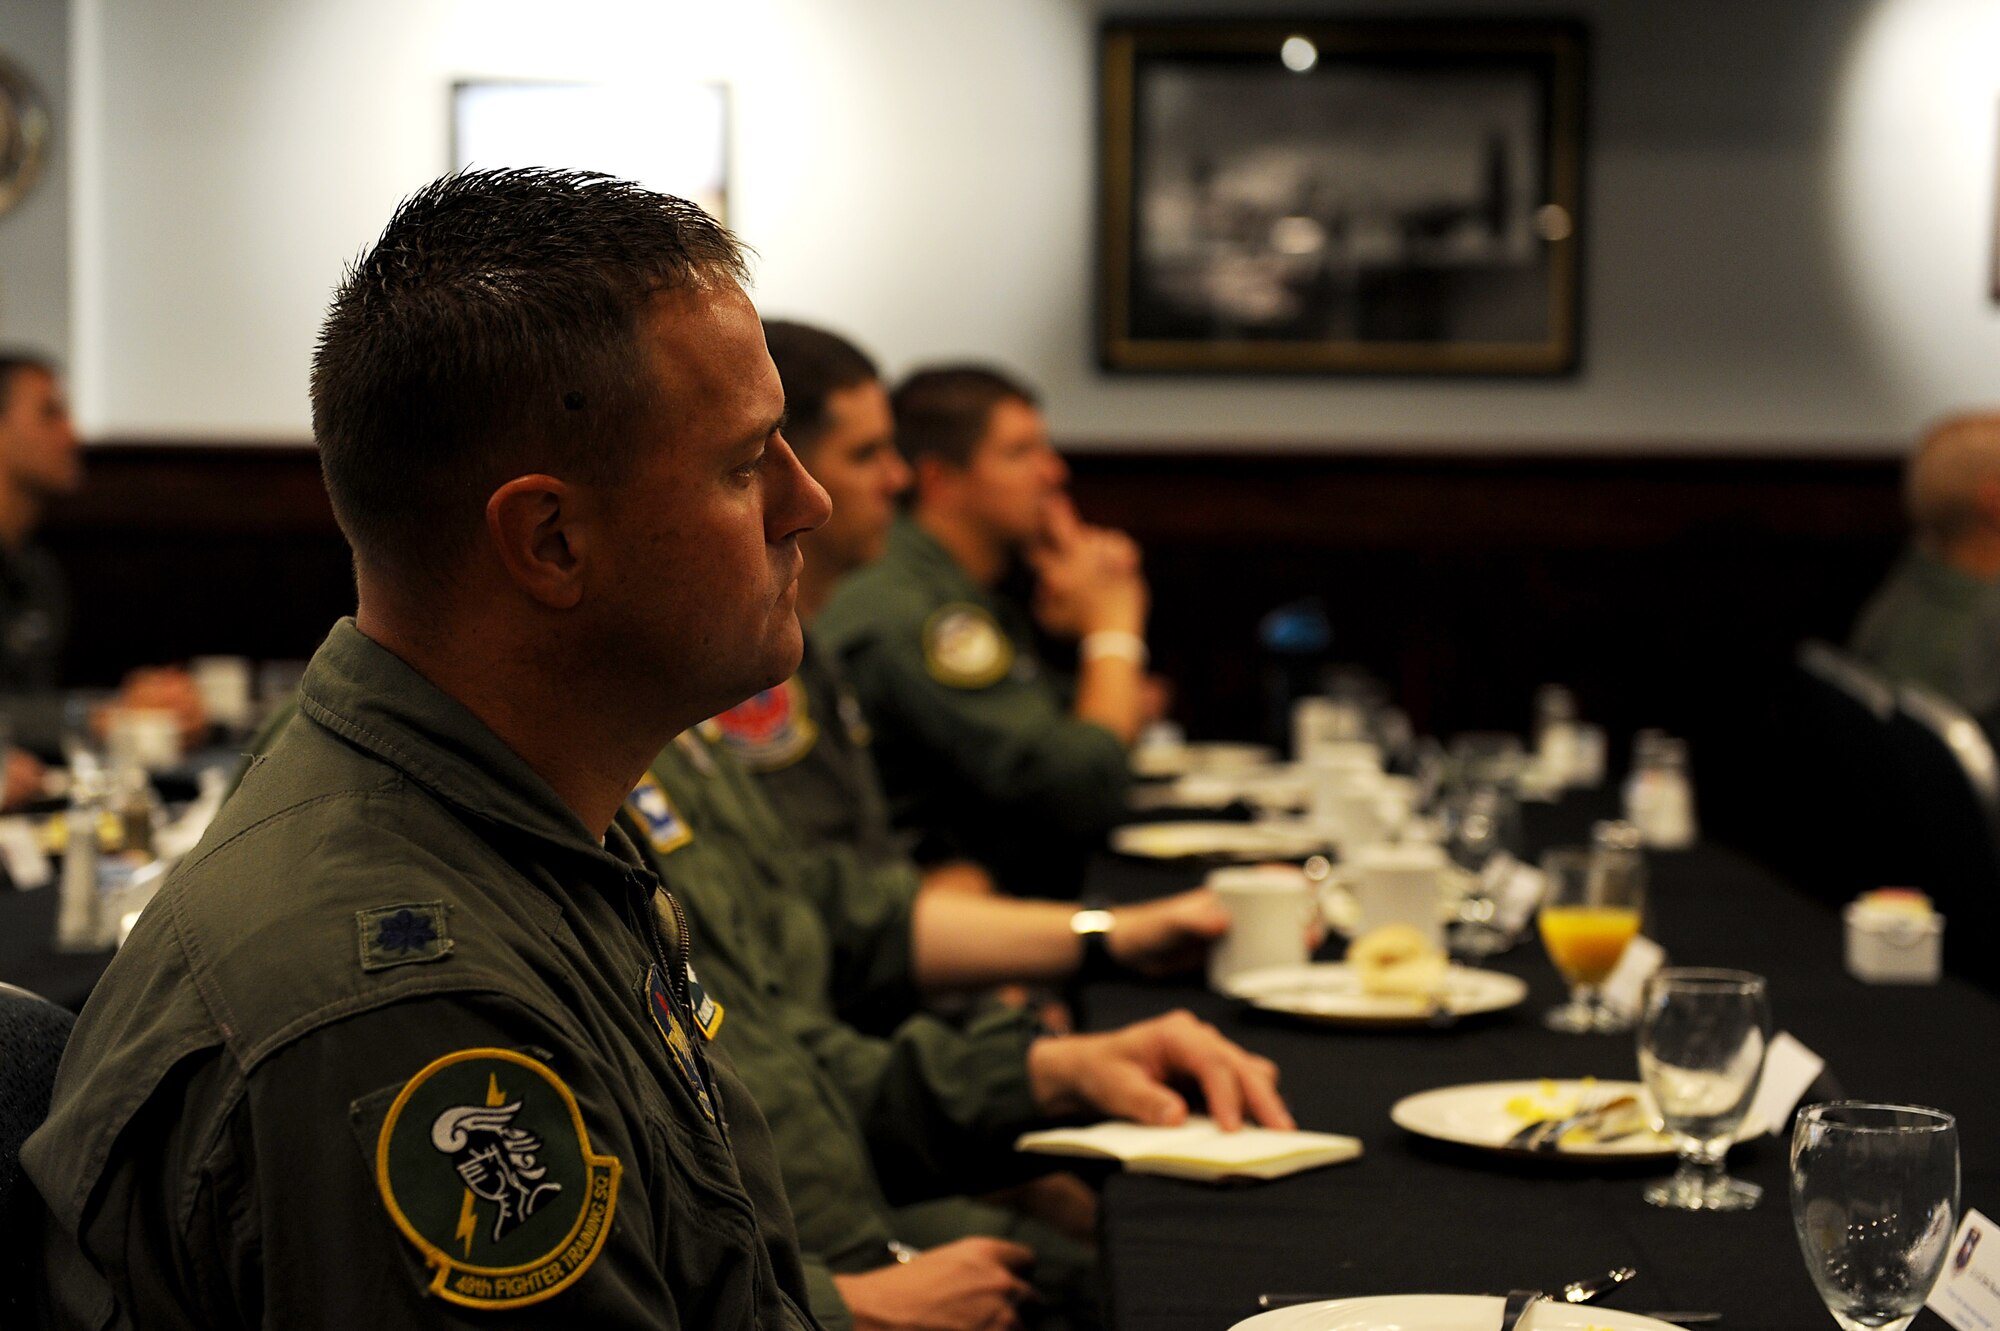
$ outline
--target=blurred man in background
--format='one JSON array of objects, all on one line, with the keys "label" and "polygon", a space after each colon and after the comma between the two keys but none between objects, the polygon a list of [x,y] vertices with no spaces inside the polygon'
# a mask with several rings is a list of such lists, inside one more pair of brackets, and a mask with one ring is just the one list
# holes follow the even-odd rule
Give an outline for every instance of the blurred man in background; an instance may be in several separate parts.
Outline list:
[{"label": "blurred man in background", "polygon": [[1914,531],[1910,546],[1860,615],[1849,648],[1864,663],[1894,680],[1922,685],[1977,713],[2000,703],[2000,412],[1952,416],[1933,427],[1907,465],[1904,500]]},{"label": "blurred man in background", "polygon": [[[1149,596],[1135,545],[1123,535],[1080,522],[1065,492],[1067,473],[1029,389],[989,367],[954,366],[917,371],[898,388],[893,401],[895,437],[916,476],[911,510],[893,525],[884,557],[841,583],[816,623],[821,640],[851,681],[875,734],[877,759],[897,823],[920,833],[919,859],[965,855],[989,866],[1011,891],[1064,896],[1075,890],[1086,855],[1125,811],[1129,747],[1150,715],[1144,634]],[[1035,626],[1079,644],[1073,686],[1038,658]],[[1023,568],[1033,577],[1033,613],[1002,589],[1003,580]]]},{"label": "blurred man in background", "polygon": [[[31,753],[56,754],[71,719],[60,686],[60,660],[71,619],[65,585],[54,559],[32,539],[49,502],[77,491],[84,480],[80,446],[54,362],[33,352],[0,352],[0,707],[13,747],[8,757],[5,802],[11,806],[39,792],[43,770]],[[184,671],[155,668],[132,673],[114,706],[173,710],[188,738],[205,728],[206,718],[192,680]]]}]

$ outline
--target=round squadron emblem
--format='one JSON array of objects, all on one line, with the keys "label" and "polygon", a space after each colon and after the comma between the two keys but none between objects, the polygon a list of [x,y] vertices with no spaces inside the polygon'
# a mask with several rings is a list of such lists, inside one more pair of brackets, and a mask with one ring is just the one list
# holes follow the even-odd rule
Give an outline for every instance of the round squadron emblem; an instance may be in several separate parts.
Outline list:
[{"label": "round squadron emblem", "polygon": [[939,682],[955,688],[970,689],[986,688],[1006,676],[1013,664],[1013,647],[992,617],[984,608],[966,603],[956,603],[937,610],[926,623],[922,637],[927,671]]},{"label": "round squadron emblem", "polygon": [[817,728],[810,715],[805,687],[796,675],[781,684],[761,692],[716,717],[724,745],[741,761],[755,771],[773,771],[793,764],[809,753],[817,737]]},{"label": "round squadron emblem", "polygon": [[376,1171],[379,1190],[393,1222],[435,1269],[429,1293],[474,1309],[516,1307],[549,1298],[576,1280],[599,1255],[610,1229],[621,1168],[617,1158],[592,1153],[580,1109],[567,1085],[543,1063],[511,1050],[475,1047],[443,1056],[414,1076],[394,1099],[377,1140]]}]

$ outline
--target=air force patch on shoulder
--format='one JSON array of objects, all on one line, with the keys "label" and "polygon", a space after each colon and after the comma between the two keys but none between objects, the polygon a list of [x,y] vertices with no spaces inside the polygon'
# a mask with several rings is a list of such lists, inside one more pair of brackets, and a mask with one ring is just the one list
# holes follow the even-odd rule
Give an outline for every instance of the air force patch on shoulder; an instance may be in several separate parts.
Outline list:
[{"label": "air force patch on shoulder", "polygon": [[795,675],[779,685],[763,691],[714,718],[731,753],[754,771],[774,771],[791,765],[810,752],[819,732],[809,712],[807,696],[801,680]]},{"label": "air force patch on shoulder", "polygon": [[980,606],[961,602],[944,606],[932,614],[923,628],[923,647],[926,669],[936,681],[956,689],[986,689],[1007,675],[1014,662],[1014,648],[991,615]]},{"label": "air force patch on shoulder", "polygon": [[427,1291],[454,1304],[483,1310],[516,1307],[547,1299],[577,1280],[599,1255],[611,1228],[621,1169],[617,1158],[592,1153],[581,1111],[571,1090],[548,1066],[524,1054],[497,1048],[470,1048],[440,1057],[406,1083],[389,1108],[376,1144],[375,1167],[378,1189],[392,1221],[435,1271]]},{"label": "air force patch on shoulder", "polygon": [[658,780],[649,771],[627,797],[627,805],[642,824],[654,849],[663,854],[670,853],[689,843],[693,837],[692,831],[673,804]]}]

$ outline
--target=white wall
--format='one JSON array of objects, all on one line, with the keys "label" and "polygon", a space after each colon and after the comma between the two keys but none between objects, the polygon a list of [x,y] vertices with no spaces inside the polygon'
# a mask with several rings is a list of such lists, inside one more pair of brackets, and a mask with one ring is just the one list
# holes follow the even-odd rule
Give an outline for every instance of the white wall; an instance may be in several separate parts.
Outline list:
[{"label": "white wall", "polygon": [[[854,332],[894,369],[931,355],[977,353],[1009,362],[1043,385],[1060,435],[1099,442],[1510,449],[1521,445],[1876,450],[1906,437],[1926,415],[2000,395],[2000,314],[1985,294],[1993,218],[2000,6],[1989,0],[1478,0],[1347,0],[1340,13],[1576,12],[1594,31],[1586,241],[1585,369],[1562,381],[1103,376],[1091,353],[1095,31],[1102,0],[501,0],[71,0],[76,48],[75,388],[85,429],[98,437],[304,438],[306,373],[315,325],[342,263],[367,244],[397,199],[446,166],[448,87],[456,77],[723,77],[735,87],[732,222],[761,253],[757,298],[767,312],[821,319]],[[1212,14],[1228,4],[1155,0],[1120,12]]]},{"label": "white wall", "polygon": [[67,349],[70,333],[69,156],[67,3],[63,0],[6,0],[0,11],[0,50],[37,82],[57,123],[49,158],[33,191],[11,211],[0,216],[0,343],[26,346],[61,356]]}]

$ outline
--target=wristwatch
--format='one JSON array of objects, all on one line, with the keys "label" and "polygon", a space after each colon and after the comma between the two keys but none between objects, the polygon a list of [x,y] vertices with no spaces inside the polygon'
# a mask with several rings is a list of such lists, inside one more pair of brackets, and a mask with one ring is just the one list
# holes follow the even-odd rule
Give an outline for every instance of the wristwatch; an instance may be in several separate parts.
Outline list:
[{"label": "wristwatch", "polygon": [[1076,982],[1086,982],[1111,975],[1120,968],[1108,949],[1108,938],[1117,921],[1113,911],[1097,908],[1084,908],[1076,911],[1070,918],[1069,927],[1081,940],[1082,951],[1075,976]]}]

